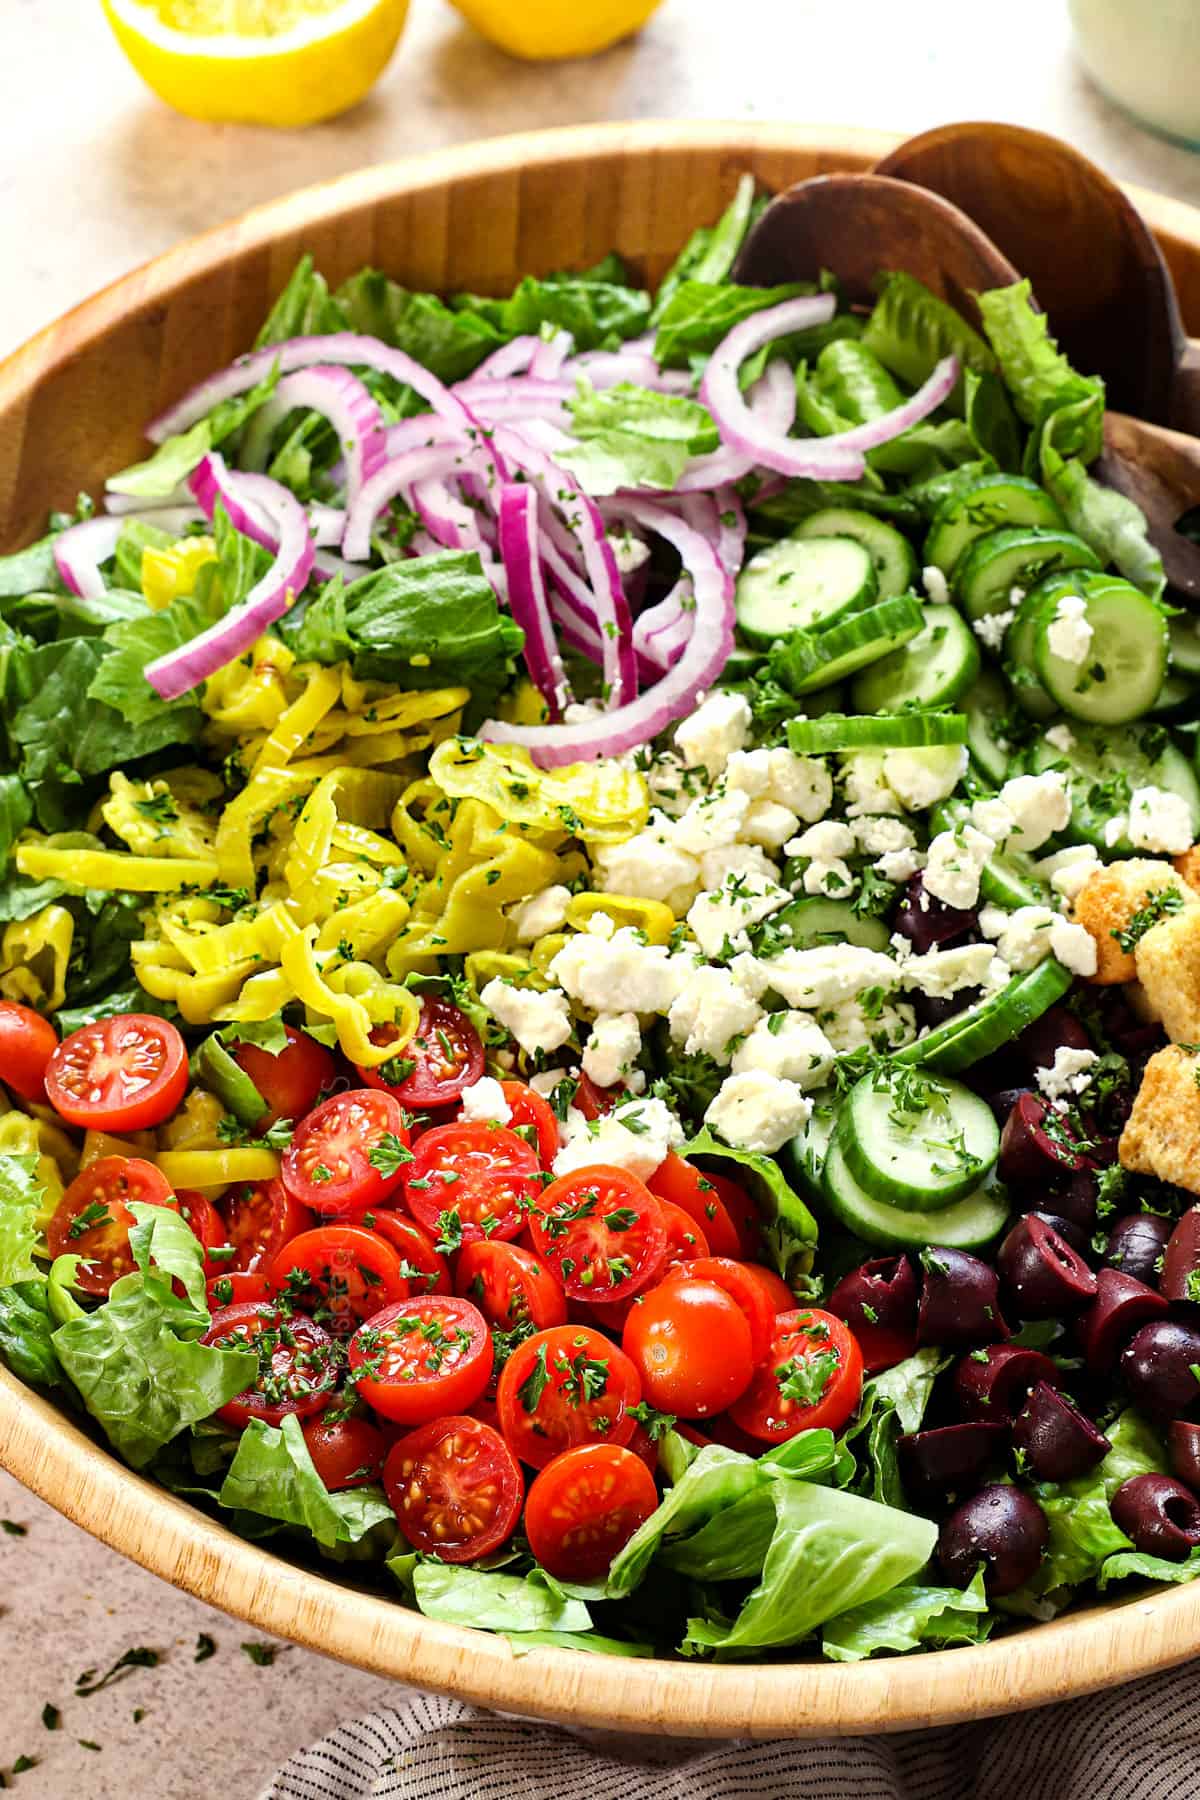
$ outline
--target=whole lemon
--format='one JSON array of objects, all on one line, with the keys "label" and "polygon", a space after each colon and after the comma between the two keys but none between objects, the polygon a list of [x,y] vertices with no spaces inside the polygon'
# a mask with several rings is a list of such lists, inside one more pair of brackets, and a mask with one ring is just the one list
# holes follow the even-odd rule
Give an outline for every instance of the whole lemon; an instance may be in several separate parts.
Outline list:
[{"label": "whole lemon", "polygon": [[487,39],[510,54],[529,60],[556,60],[591,55],[640,30],[662,0],[451,0],[451,4]]}]

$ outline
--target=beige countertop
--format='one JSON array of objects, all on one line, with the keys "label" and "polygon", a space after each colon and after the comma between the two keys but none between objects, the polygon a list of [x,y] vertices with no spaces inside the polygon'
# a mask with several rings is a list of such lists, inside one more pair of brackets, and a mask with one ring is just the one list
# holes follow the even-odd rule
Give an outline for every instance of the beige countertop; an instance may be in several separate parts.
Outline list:
[{"label": "beige countertop", "polygon": [[[95,0],[0,0],[0,355],[91,291],[153,254],[254,204],[365,164],[475,137],[566,123],[649,116],[780,119],[915,131],[954,117],[997,117],[1061,132],[1119,175],[1200,205],[1200,158],[1146,136],[1107,105],[1089,85],[1072,57],[1064,13],[1055,0],[1008,0],[999,20],[957,0],[858,0],[854,7],[808,0],[668,0],[641,38],[587,63],[537,67],[515,63],[478,40],[440,0],[414,0],[406,38],[374,96],[352,114],[305,134],[206,126],[171,114],[144,90],[115,49]],[[239,1648],[259,1635],[175,1592],[97,1544],[0,1476],[0,1516],[28,1527],[25,1535],[0,1535],[5,1720],[0,1733],[0,1769],[24,1754],[40,1760],[14,1783],[26,1800],[110,1800],[252,1800],[278,1761],[343,1717],[387,1703],[397,1689],[293,1648],[260,1669]],[[74,1698],[75,1677],[141,1644],[163,1653],[158,1668],[137,1668],[93,1698]],[[40,1722],[45,1703],[61,1707],[62,1728],[51,1734]],[[214,1638],[217,1654],[194,1663],[198,1634]]]}]

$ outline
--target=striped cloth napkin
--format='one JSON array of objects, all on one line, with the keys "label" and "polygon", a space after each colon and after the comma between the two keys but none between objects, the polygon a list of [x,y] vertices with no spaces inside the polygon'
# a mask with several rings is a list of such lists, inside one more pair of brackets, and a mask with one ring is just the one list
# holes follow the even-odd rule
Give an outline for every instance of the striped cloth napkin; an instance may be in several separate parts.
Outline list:
[{"label": "striped cloth napkin", "polygon": [[1195,1800],[1200,1791],[1200,1670],[1185,1666],[1157,1677],[1064,1704],[973,1724],[876,1737],[718,1743],[576,1735],[562,1729],[488,1714],[451,1699],[421,1695],[399,1707],[349,1721],[289,1761],[260,1800],[836,1800]]}]

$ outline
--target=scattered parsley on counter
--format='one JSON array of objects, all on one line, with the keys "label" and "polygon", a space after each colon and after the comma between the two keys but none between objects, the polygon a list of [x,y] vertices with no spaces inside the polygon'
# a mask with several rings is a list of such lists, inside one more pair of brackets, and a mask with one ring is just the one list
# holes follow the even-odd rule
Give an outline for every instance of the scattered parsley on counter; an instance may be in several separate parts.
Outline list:
[{"label": "scattered parsley on counter", "polygon": [[205,1632],[198,1635],[193,1661],[197,1663],[203,1662],[215,1655],[217,1646],[213,1637]]}]

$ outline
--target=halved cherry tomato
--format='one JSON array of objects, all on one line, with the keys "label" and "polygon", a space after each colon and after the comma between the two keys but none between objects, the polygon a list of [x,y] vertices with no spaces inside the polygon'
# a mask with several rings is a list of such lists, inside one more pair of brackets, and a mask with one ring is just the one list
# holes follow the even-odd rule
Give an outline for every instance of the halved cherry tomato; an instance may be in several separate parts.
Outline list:
[{"label": "halved cherry tomato", "polygon": [[639,1421],[635,1426],[634,1432],[626,1447],[629,1452],[640,1459],[652,1476],[656,1472],[659,1458],[659,1444]]},{"label": "halved cherry tomato", "polygon": [[410,1166],[408,1120],[403,1108],[389,1093],[365,1088],[336,1094],[302,1118],[282,1159],[281,1177],[288,1191],[313,1211],[325,1215],[356,1213],[380,1204],[400,1185],[402,1172]]},{"label": "halved cherry tomato", "polygon": [[331,1338],[314,1320],[296,1312],[287,1316],[268,1302],[234,1304],[216,1312],[202,1342],[257,1355],[260,1368],[253,1384],[217,1410],[217,1417],[238,1428],[255,1418],[276,1427],[289,1413],[305,1416],[325,1407],[339,1371],[339,1353]]},{"label": "halved cherry tomato", "polygon": [[187,1051],[180,1033],[169,1021],[149,1015],[125,1014],[88,1023],[64,1039],[53,1052],[46,1070],[46,1094],[56,1111],[71,1125],[116,1133],[152,1127],[168,1119],[182,1100],[187,1084]]},{"label": "halved cherry tomato", "polygon": [[45,1101],[45,1077],[48,1064],[58,1045],[58,1036],[50,1022],[31,1008],[17,1002],[0,1000],[0,1081],[24,1099],[36,1102]]},{"label": "halved cherry tomato", "polygon": [[404,1171],[405,1196],[415,1219],[439,1240],[456,1237],[465,1245],[487,1235],[512,1240],[521,1230],[536,1193],[540,1192],[540,1164],[537,1151],[506,1127],[482,1121],[458,1121],[425,1131],[417,1141],[413,1160]]},{"label": "halved cherry tomato", "polygon": [[621,1344],[639,1372],[645,1397],[657,1408],[693,1419],[723,1413],[748,1387],[754,1373],[750,1326],[736,1301],[717,1283],[676,1272],[665,1282],[636,1299],[625,1326]]},{"label": "halved cherry tomato", "polygon": [[436,1251],[433,1240],[427,1232],[404,1214],[390,1209],[371,1210],[362,1217],[361,1223],[388,1240],[400,1254],[402,1271],[410,1283],[410,1292],[449,1293],[453,1291],[447,1261]]},{"label": "halved cherry tomato", "polygon": [[411,1297],[378,1313],[353,1336],[349,1348],[350,1368],[360,1396],[379,1414],[398,1423],[414,1425],[468,1408],[486,1389],[494,1361],[492,1338],[481,1312],[467,1300],[455,1296],[429,1295]]},{"label": "halved cherry tomato", "polygon": [[650,1179],[650,1190],[661,1199],[678,1206],[699,1224],[705,1235],[711,1254],[738,1258],[742,1253],[737,1228],[711,1178],[671,1151]]},{"label": "halved cherry tomato", "polygon": [[510,1537],[519,1517],[524,1490],[522,1473],[505,1441],[491,1426],[471,1416],[453,1415],[437,1419],[397,1440],[389,1453],[384,1468],[384,1488],[403,1535],[415,1549],[450,1563],[470,1563],[488,1555]]},{"label": "halved cherry tomato", "polygon": [[560,1136],[558,1122],[552,1109],[545,1099],[525,1083],[506,1079],[500,1083],[511,1112],[510,1128],[522,1135],[522,1128],[532,1127],[539,1156],[543,1167],[550,1168],[560,1147]]},{"label": "halved cherry tomato", "polygon": [[326,1488],[332,1493],[379,1481],[387,1450],[387,1442],[379,1428],[365,1417],[326,1418],[323,1414],[307,1418],[302,1428],[305,1442],[317,1473]]},{"label": "halved cherry tomato", "polygon": [[389,1242],[369,1231],[353,1225],[326,1225],[302,1234],[282,1246],[266,1273],[272,1291],[286,1294],[290,1304],[297,1305],[337,1338],[350,1337],[367,1318],[408,1297],[409,1285],[402,1272],[400,1254]]},{"label": "halved cherry tomato", "polygon": [[264,1130],[271,1124],[284,1119],[298,1121],[314,1106],[322,1090],[331,1087],[336,1076],[336,1065],[328,1050],[306,1033],[285,1024],[286,1046],[276,1054],[250,1042],[231,1045],[232,1058],[250,1079],[268,1106],[268,1111],[255,1125],[255,1130]]},{"label": "halved cherry tomato", "polygon": [[750,1328],[752,1360],[756,1366],[767,1356],[774,1327],[775,1310],[767,1298],[765,1289],[749,1266],[726,1258],[714,1257],[698,1257],[680,1265],[665,1278],[670,1279],[677,1273],[699,1279],[711,1281],[728,1293],[742,1311]]},{"label": "halved cherry tomato", "polygon": [[497,1403],[506,1441],[522,1462],[543,1468],[557,1453],[580,1444],[606,1441],[624,1445],[631,1438],[636,1422],[627,1411],[641,1399],[641,1384],[636,1368],[621,1349],[587,1326],[565,1325],[537,1333],[519,1345],[502,1368],[497,1388]]},{"label": "halved cherry tomato", "polygon": [[89,1295],[107,1295],[115,1281],[135,1268],[128,1235],[135,1218],[127,1208],[131,1201],[176,1209],[177,1202],[164,1175],[152,1164],[137,1158],[108,1156],[91,1163],[70,1183],[46,1228],[47,1249],[52,1258],[67,1252],[81,1257],[76,1284]]},{"label": "halved cherry tomato", "polygon": [[551,1460],[536,1477],[528,1492],[524,1529],[535,1560],[558,1580],[589,1582],[606,1573],[614,1557],[659,1505],[653,1475],[636,1453],[609,1443],[571,1448]]},{"label": "halved cherry tomato", "polygon": [[769,1353],[745,1393],[728,1409],[731,1422],[757,1440],[779,1443],[806,1429],[823,1426],[835,1431],[845,1423],[858,1405],[862,1390],[863,1362],[860,1347],[841,1319],[817,1309],[797,1309],[777,1316]]},{"label": "halved cherry tomato", "polygon": [[242,1303],[265,1301],[271,1296],[265,1276],[236,1270],[208,1278],[207,1294],[211,1311]]},{"label": "halved cherry tomato", "polygon": [[221,1200],[219,1209],[225,1218],[228,1239],[236,1250],[228,1272],[265,1270],[284,1243],[310,1229],[314,1222],[312,1213],[291,1195],[279,1179],[268,1182],[243,1184],[227,1191]]},{"label": "halved cherry tomato", "polygon": [[623,1083],[607,1089],[593,1082],[587,1074],[581,1072],[577,1079],[576,1090],[571,1103],[587,1120],[592,1121],[609,1112],[626,1097],[627,1091]]},{"label": "halved cherry tomato", "polygon": [[218,1275],[233,1261],[231,1257],[211,1257],[211,1251],[229,1247],[229,1236],[224,1222],[213,1203],[203,1193],[182,1189],[177,1192],[178,1209],[205,1251],[204,1272],[208,1278]]},{"label": "halved cherry tomato", "polygon": [[[708,1246],[700,1227],[680,1208],[668,1202],[660,1202],[668,1239],[661,1261],[646,1285],[647,1290],[690,1259],[708,1255]],[[573,1303],[567,1315],[595,1324],[619,1337],[637,1296],[632,1294],[626,1297],[602,1302]]]},{"label": "halved cherry tomato", "polygon": [[741,1266],[759,1285],[763,1290],[773,1313],[787,1312],[795,1309],[797,1303],[795,1294],[776,1272],[757,1262],[745,1262]]},{"label": "halved cherry tomato", "polygon": [[569,1297],[578,1301],[607,1301],[636,1294],[654,1278],[667,1249],[667,1233],[660,1203],[640,1179],[618,1167],[599,1164],[574,1171],[553,1181],[543,1192],[529,1223],[536,1248],[550,1263]]},{"label": "halved cherry tomato", "polygon": [[456,1271],[456,1290],[479,1307],[488,1323],[506,1332],[528,1323],[540,1330],[565,1323],[567,1317],[566,1300],[562,1289],[543,1260],[513,1243],[479,1240],[465,1246],[458,1260]]},{"label": "halved cherry tomato", "polygon": [[485,1393],[474,1402],[469,1410],[470,1416],[480,1420],[499,1433],[500,1425],[498,1409],[494,1398]]},{"label": "halved cherry tomato", "polygon": [[715,1188],[717,1196],[724,1206],[739,1239],[738,1257],[743,1260],[755,1260],[762,1254],[763,1242],[760,1226],[761,1212],[750,1194],[737,1181],[711,1170],[703,1171],[703,1178]]},{"label": "halved cherry tomato", "polygon": [[[397,1060],[414,1065],[397,1082],[387,1079],[388,1063],[372,1069],[362,1068],[357,1071],[367,1086],[385,1090],[403,1106],[414,1110],[445,1106],[457,1101],[466,1087],[474,1084],[484,1072],[485,1056],[479,1036],[469,1019],[454,1004],[429,996],[423,1000],[417,1030],[413,1038],[397,1052]],[[382,1026],[371,1032],[371,1042],[382,1045],[398,1034],[393,1026]]]}]

